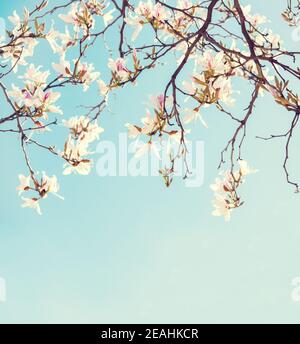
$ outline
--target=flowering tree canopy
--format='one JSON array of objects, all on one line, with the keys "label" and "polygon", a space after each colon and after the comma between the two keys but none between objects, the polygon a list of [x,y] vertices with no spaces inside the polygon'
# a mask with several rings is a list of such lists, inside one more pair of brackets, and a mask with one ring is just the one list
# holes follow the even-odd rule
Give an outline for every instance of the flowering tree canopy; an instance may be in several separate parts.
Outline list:
[{"label": "flowering tree canopy", "polygon": [[[271,96],[278,105],[285,108],[291,115],[289,129],[282,134],[261,138],[267,140],[279,137],[285,140],[285,156],[283,166],[287,181],[298,192],[300,186],[290,177],[288,169],[289,146],[300,116],[300,100],[291,83],[300,80],[300,70],[296,63],[299,52],[286,50],[280,36],[271,30],[268,18],[253,11],[250,5],[244,7],[239,0],[213,0],[209,1],[181,0],[147,0],[143,1],[125,0],[72,0],[52,6],[50,1],[35,2],[32,9],[24,9],[23,13],[14,12],[9,18],[10,24],[0,41],[0,91],[8,106],[7,112],[0,115],[0,132],[18,134],[27,172],[19,176],[20,184],[16,189],[24,196],[22,207],[31,207],[41,213],[40,202],[51,193],[58,196],[59,186],[56,176],[49,177],[46,173],[39,174],[30,159],[30,147],[35,146],[63,161],[63,175],[74,173],[88,175],[92,168],[91,147],[104,130],[98,125],[100,117],[109,102],[111,93],[131,83],[137,85],[144,72],[162,64],[166,58],[175,60],[174,67],[168,82],[161,86],[161,94],[151,97],[151,106],[141,120],[141,124],[127,124],[130,139],[140,139],[143,143],[136,151],[137,158],[149,151],[155,151],[162,138],[174,139],[178,142],[177,149],[169,151],[169,166],[160,171],[167,186],[172,182],[176,160],[185,158],[187,153],[186,138],[191,123],[199,120],[205,125],[202,115],[207,107],[213,107],[232,120],[233,132],[222,152],[219,167],[226,167],[211,187],[215,194],[213,214],[229,220],[232,210],[243,204],[238,192],[247,175],[256,171],[249,167],[242,154],[242,148],[245,141],[247,124],[255,110],[257,99],[265,94]],[[94,84],[98,89],[98,100],[93,104],[85,104],[85,110],[74,117],[67,116],[67,111],[58,105],[62,87],[81,87],[84,93]],[[248,84],[252,91],[245,113],[234,114],[235,102],[233,84],[234,79],[239,79]],[[100,41],[110,53],[107,63],[110,77],[104,79],[89,60],[90,54]],[[31,60],[43,41],[48,43],[53,53],[53,62],[50,71],[41,63],[34,65]],[[297,20],[300,9],[300,1],[287,0],[287,9],[283,8],[282,17],[290,26],[298,26]],[[44,144],[43,137],[52,135],[58,124],[63,124],[66,132],[65,145],[60,147]],[[117,32],[116,40],[109,47],[104,37],[111,31]],[[185,163],[185,177],[189,176],[189,165]],[[8,84],[7,78],[16,80]]]}]

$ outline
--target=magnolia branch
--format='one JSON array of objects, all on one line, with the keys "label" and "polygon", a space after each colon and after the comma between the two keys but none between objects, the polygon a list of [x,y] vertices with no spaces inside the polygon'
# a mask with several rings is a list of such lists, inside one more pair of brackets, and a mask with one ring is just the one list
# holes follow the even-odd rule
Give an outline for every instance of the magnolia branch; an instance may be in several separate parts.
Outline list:
[{"label": "magnolia branch", "polygon": [[[257,99],[264,94],[270,98],[291,116],[289,130],[282,134],[260,139],[285,138],[285,157],[283,165],[287,183],[292,185],[299,191],[298,183],[291,180],[288,165],[291,152],[290,145],[298,125],[300,110],[300,101],[294,85],[300,80],[300,70],[297,66],[300,52],[285,50],[283,40],[268,27],[268,21],[266,15],[253,12],[250,6],[245,6],[238,0],[221,0],[203,1],[181,0],[171,2],[160,0],[147,1],[123,0],[72,0],[52,7],[47,0],[35,3],[32,10],[24,9],[23,13],[14,12],[9,18],[10,26],[5,37],[0,37],[0,84],[3,100],[8,105],[9,113],[4,107],[0,116],[0,133],[20,134],[20,144],[29,176],[20,175],[19,193],[29,195],[23,198],[23,206],[34,208],[41,214],[40,202],[50,194],[58,195],[59,185],[56,176],[41,175],[32,166],[29,148],[33,146],[62,160],[64,174],[89,174],[92,168],[91,148],[99,138],[104,129],[99,124],[108,107],[111,94],[129,84],[137,85],[144,74],[154,72],[157,66],[171,66],[170,78],[161,88],[160,94],[150,96],[150,104],[140,124],[127,124],[130,138],[144,142],[135,154],[137,158],[149,152],[159,155],[160,141],[165,138],[174,145],[169,153],[169,166],[159,170],[167,187],[172,183],[178,161],[183,160],[185,169],[185,179],[191,172],[187,161],[188,152],[186,137],[191,129],[190,124],[198,121],[205,126],[206,107],[212,107],[230,119],[236,127],[222,152],[219,167],[227,168],[211,187],[215,193],[213,214],[229,220],[232,210],[244,204],[239,195],[239,190],[247,175],[254,172],[243,159],[242,152],[247,140],[247,123],[255,115]],[[84,93],[96,87],[98,94],[95,104],[79,104],[80,113],[70,118],[60,105],[63,88],[81,88]],[[253,90],[244,114],[236,113],[233,80],[237,80]],[[282,18],[291,26],[297,26],[300,9],[299,1],[288,0]],[[53,54],[53,62],[50,69],[43,66],[38,53],[40,42],[47,42]],[[65,127],[66,135],[63,147],[59,147],[55,137],[58,125]],[[108,63],[99,67],[90,60],[94,52]],[[45,145],[42,137],[53,138],[53,144]],[[9,87],[8,76],[15,81]],[[102,78],[107,68],[110,76]]]}]

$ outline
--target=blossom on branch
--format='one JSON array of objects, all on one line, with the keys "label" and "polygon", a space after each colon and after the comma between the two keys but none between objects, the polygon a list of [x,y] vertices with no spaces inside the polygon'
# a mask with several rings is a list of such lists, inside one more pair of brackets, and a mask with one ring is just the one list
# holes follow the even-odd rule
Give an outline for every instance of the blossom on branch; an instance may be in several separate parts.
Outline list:
[{"label": "blossom on branch", "polygon": [[[99,125],[99,118],[105,114],[113,94],[130,84],[136,86],[145,74],[150,75],[149,94],[153,83],[159,88],[158,95],[150,97],[150,101],[137,124],[126,123],[129,137],[137,141],[135,154],[138,158],[150,152],[160,158],[161,143],[165,138],[168,143],[168,165],[159,171],[167,188],[172,184],[175,162],[182,159],[185,170],[185,178],[189,177],[187,137],[192,128],[191,124],[200,121],[206,128],[210,122],[208,108],[230,119],[234,128],[221,154],[219,168],[226,165],[225,171],[212,186],[215,195],[213,214],[229,220],[233,210],[244,204],[238,192],[247,175],[256,172],[245,163],[243,147],[247,142],[248,124],[254,117],[260,96],[266,95],[289,113],[287,130],[281,134],[271,134],[260,139],[268,140],[279,138],[285,141],[283,149],[283,166],[286,180],[298,193],[300,185],[292,179],[289,169],[290,147],[300,116],[300,98],[294,84],[300,80],[299,55],[298,51],[289,51],[266,15],[256,12],[253,4],[243,4],[238,0],[223,1],[219,0],[203,1],[187,0],[136,0],[74,0],[54,6],[45,0],[35,0],[31,9],[13,11],[5,35],[0,36],[0,91],[5,102],[0,119],[1,132],[18,136],[28,176],[19,175],[20,183],[16,191],[25,195],[22,206],[32,208],[41,213],[40,202],[50,194],[57,195],[60,190],[56,176],[48,177],[44,172],[40,178],[31,155],[32,146],[63,161],[63,175],[76,174],[85,175],[90,174],[93,164],[93,144],[100,139],[103,130]],[[87,112],[69,116],[71,110],[61,108],[58,102],[66,96],[64,90],[82,86],[84,93],[96,89],[95,104],[83,104],[86,98],[78,99],[78,105]],[[296,26],[300,11],[299,0],[288,0],[286,8],[280,15],[291,26]],[[236,97],[238,82],[251,90],[246,104],[242,104],[243,112],[233,106],[246,98]],[[67,131],[64,141],[58,144],[55,134],[59,125]],[[151,77],[154,69],[165,70],[166,82]],[[47,66],[48,60],[43,58],[48,52],[52,67]],[[93,64],[91,56],[96,56]]]}]

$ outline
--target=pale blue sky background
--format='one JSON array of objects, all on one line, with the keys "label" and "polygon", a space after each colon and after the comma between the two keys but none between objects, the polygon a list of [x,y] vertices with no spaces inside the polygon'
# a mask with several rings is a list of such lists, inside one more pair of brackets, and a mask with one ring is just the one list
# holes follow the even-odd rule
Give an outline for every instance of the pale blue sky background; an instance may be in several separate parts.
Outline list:
[{"label": "pale blue sky background", "polygon": [[[254,139],[255,135],[266,135],[284,130],[288,125],[291,115],[272,103],[270,96],[260,99],[249,127],[244,157],[260,172],[248,178],[242,193],[247,204],[234,213],[231,222],[225,223],[222,218],[211,217],[211,200],[213,196],[209,187],[216,175],[220,152],[234,129],[234,124],[221,114],[213,110],[203,114],[209,126],[207,130],[199,124],[194,129],[196,138],[205,142],[205,184],[199,188],[186,188],[180,178],[167,190],[159,178],[99,178],[95,171],[88,177],[62,176],[62,163],[42,152],[32,150],[35,167],[59,177],[65,202],[50,197],[42,204],[44,213],[41,217],[30,210],[21,208],[15,188],[18,183],[17,175],[26,171],[16,136],[0,136],[1,162],[0,274],[7,282],[7,303],[0,303],[0,323],[123,323],[282,322],[300,322],[300,303],[293,303],[290,296],[292,290],[291,279],[300,275],[300,234],[299,215],[300,199],[286,183],[281,167],[284,154],[282,141],[265,142]],[[103,139],[116,139],[118,132],[123,131],[125,122],[136,121],[143,114],[148,95],[158,93],[169,74],[160,68],[156,73],[147,73],[137,88],[124,89],[112,102],[112,113],[105,113],[100,121],[105,130]],[[290,30],[279,18],[286,1],[251,1],[255,12],[262,12],[270,17],[274,31],[280,33],[287,47],[298,51],[300,42],[292,42]],[[60,104],[67,115],[79,114],[80,109],[75,109],[79,99],[86,105],[95,103],[95,89],[83,95],[80,88],[66,93]],[[299,148],[299,135],[296,134],[292,149],[293,159],[290,164],[293,177],[300,180]],[[19,1],[9,2],[0,0],[1,16],[5,18],[15,9],[20,10],[24,4],[31,6],[35,1]],[[107,58],[99,50],[91,58],[104,73]],[[237,111],[247,106],[248,87],[240,88]],[[46,65],[53,61],[49,49],[37,55],[39,63]]]}]

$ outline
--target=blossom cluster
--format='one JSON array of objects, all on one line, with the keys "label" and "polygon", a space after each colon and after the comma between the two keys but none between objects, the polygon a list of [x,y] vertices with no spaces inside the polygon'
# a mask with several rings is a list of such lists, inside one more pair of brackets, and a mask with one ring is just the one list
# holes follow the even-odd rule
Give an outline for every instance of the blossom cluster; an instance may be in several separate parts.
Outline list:
[{"label": "blossom cluster", "polygon": [[64,22],[73,26],[74,31],[78,33],[81,30],[83,30],[84,34],[88,34],[90,30],[94,28],[95,22],[94,15],[103,17],[104,24],[106,27],[113,18],[112,14],[114,11],[114,9],[107,11],[108,5],[106,0],[102,1],[92,0],[87,1],[81,1],[80,4],[78,2],[72,3],[70,11],[66,14],[60,14],[59,18],[64,21]]},{"label": "blossom cluster", "polygon": [[220,175],[223,178],[217,178],[214,184],[211,185],[211,189],[214,191],[215,197],[213,201],[214,210],[212,214],[215,216],[223,216],[227,222],[230,219],[232,210],[241,206],[243,203],[236,190],[245,182],[245,177],[250,174],[257,172],[257,170],[250,168],[245,160],[239,160],[239,169],[234,172],[231,171],[221,172]]},{"label": "blossom cluster", "polygon": [[[149,109],[146,110],[146,116],[141,118],[142,125],[140,126],[127,123],[126,126],[128,130],[128,136],[132,139],[137,139],[135,157],[139,158],[145,154],[149,153],[153,153],[157,158],[161,159],[159,152],[160,142],[163,136],[167,136],[168,140],[167,139],[168,144],[167,151],[171,154],[171,147],[173,150],[175,145],[179,146],[185,133],[180,130],[169,130],[167,120],[165,116],[165,111],[172,103],[172,97],[165,98],[163,94],[150,97],[150,105],[153,109],[154,114],[152,115]],[[146,142],[139,141],[142,137],[146,139]]]},{"label": "blossom cluster", "polygon": [[89,118],[90,117],[81,116],[79,117],[73,117],[68,120],[64,120],[63,123],[69,129],[70,133],[68,138],[64,146],[64,151],[60,154],[66,161],[65,168],[63,174],[68,175],[72,173],[77,173],[83,175],[87,175],[91,172],[92,160],[88,156],[92,153],[89,150],[89,145],[94,141],[99,139],[99,135],[105,130],[103,128],[99,127],[98,123]]},{"label": "blossom cluster", "polygon": [[[222,174],[213,187],[216,194],[214,215],[229,218],[232,210],[242,204],[237,192],[246,175],[253,172],[244,160],[239,160],[239,171],[233,172],[235,145],[255,106],[257,96],[269,93],[279,105],[296,114],[291,129],[285,135],[289,142],[298,120],[300,102],[298,94],[293,90],[284,74],[288,74],[299,79],[299,68],[290,67],[285,60],[291,59],[296,60],[296,53],[285,51],[281,37],[268,28],[269,18],[253,11],[251,5],[242,6],[239,1],[219,1],[199,2],[192,0],[161,1],[147,0],[122,2],[103,0],[75,0],[49,8],[49,1],[43,0],[31,11],[25,8],[22,14],[15,12],[8,18],[12,26],[4,37],[0,36],[0,67],[3,71],[0,76],[0,87],[13,113],[0,118],[0,123],[15,123],[15,127],[3,129],[20,134],[22,149],[29,172],[29,177],[20,176],[21,184],[18,190],[22,192],[36,192],[36,197],[24,199],[24,206],[33,207],[40,213],[39,201],[51,193],[56,194],[59,188],[56,177],[48,177],[44,172],[40,179],[31,164],[28,151],[30,144],[41,148],[63,159],[64,165],[63,175],[74,173],[85,175],[90,173],[93,163],[91,157],[93,144],[104,130],[98,124],[99,116],[111,98],[110,94],[130,83],[136,85],[140,76],[159,66],[169,65],[169,69],[174,67],[169,82],[159,91],[160,95],[152,96],[139,125],[126,124],[130,138],[136,140],[136,159],[150,152],[161,159],[161,142],[167,137],[170,165],[159,171],[168,187],[171,183],[175,160],[187,158],[186,137],[190,132],[190,126],[198,120],[208,129],[209,118],[204,121],[203,116],[207,107],[213,107],[230,116],[239,125],[235,135],[226,149],[232,147],[231,170]],[[100,99],[97,105],[83,107],[91,110],[86,114],[74,115],[70,119],[59,105],[63,87],[80,87],[85,92],[97,87]],[[230,113],[236,102],[235,78],[255,87],[245,117]],[[63,148],[57,151],[56,145],[45,145],[38,135],[48,133],[56,124],[61,124],[68,129]],[[92,63],[88,60],[89,53],[102,37],[107,50],[101,68],[108,66],[108,73],[98,71],[97,60]],[[39,43],[46,52],[46,46],[55,55],[49,68],[32,62]],[[18,72],[9,88],[2,82],[11,72]],[[284,19],[292,24],[294,16],[291,10],[284,14]],[[118,27],[113,34],[117,42],[111,42],[111,36],[106,36],[107,32]],[[231,20],[241,30],[235,33]],[[132,34],[130,42],[126,34]],[[63,116],[58,122],[56,115]],[[139,39],[142,30],[145,35]]]},{"label": "blossom cluster", "polygon": [[62,114],[61,109],[55,104],[61,95],[59,92],[55,92],[50,89],[47,89],[47,80],[50,74],[49,70],[45,72],[41,71],[41,66],[36,67],[31,63],[23,76],[18,77],[23,80],[23,86],[19,87],[12,83],[12,90],[8,91],[8,95],[14,100],[14,103],[20,113],[27,114],[34,123],[38,126],[42,126],[41,119],[47,120],[50,113],[55,113]]},{"label": "blossom cluster", "polygon": [[191,0],[178,0],[176,6],[178,10],[174,15],[165,6],[158,2],[154,3],[150,0],[146,1],[140,1],[138,5],[134,8],[133,13],[130,13],[125,19],[127,24],[133,27],[132,41],[135,41],[138,37],[143,29],[143,26],[150,25],[166,39],[170,38],[173,36],[180,36],[180,34],[188,32],[189,28],[194,24],[194,18],[204,18],[205,12],[200,6],[196,6]]},{"label": "blossom cluster", "polygon": [[20,185],[16,188],[20,196],[25,192],[33,192],[37,193],[38,197],[22,197],[23,202],[22,207],[27,207],[35,209],[40,216],[42,213],[40,205],[40,200],[47,198],[49,194],[53,194],[61,199],[63,199],[58,193],[60,188],[58,183],[57,176],[48,177],[43,171],[41,179],[38,179],[32,175],[27,176],[19,175]]},{"label": "blossom cluster", "polygon": [[35,48],[38,44],[37,38],[41,36],[40,32],[30,32],[29,24],[29,20],[30,14],[27,8],[24,8],[24,12],[21,18],[15,10],[13,13],[13,15],[8,17],[9,21],[13,24],[13,29],[7,32],[9,38],[14,44],[6,44],[6,36],[0,36],[1,54],[1,58],[3,59],[3,63],[7,62],[11,64],[11,68],[16,72],[18,70],[18,66],[23,66],[27,64],[27,59],[34,55]]}]

